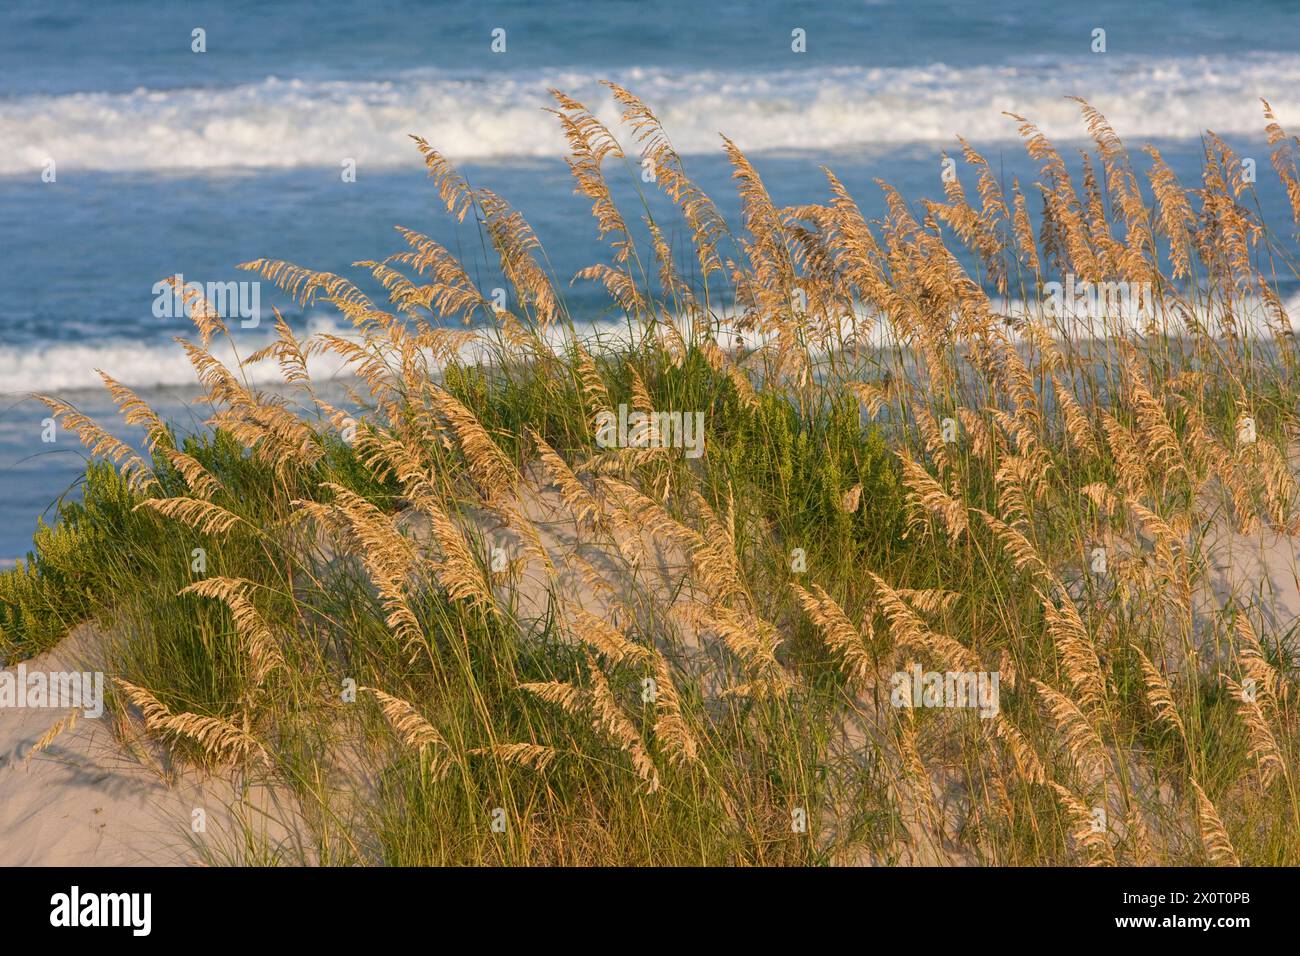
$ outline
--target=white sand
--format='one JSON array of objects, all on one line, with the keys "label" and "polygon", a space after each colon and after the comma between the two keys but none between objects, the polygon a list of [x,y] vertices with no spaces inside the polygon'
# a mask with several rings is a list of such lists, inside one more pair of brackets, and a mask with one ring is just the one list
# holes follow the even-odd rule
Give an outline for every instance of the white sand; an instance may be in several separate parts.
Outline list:
[{"label": "white sand", "polygon": [[[220,860],[245,806],[228,780],[202,778],[190,771],[169,784],[162,766],[150,766],[156,758],[147,751],[132,754],[112,732],[109,714],[97,719],[82,717],[41,752],[28,756],[33,744],[70,711],[32,708],[0,708],[0,866],[43,865],[101,866],[182,865]],[[94,631],[82,627],[53,650],[26,662],[27,672],[93,669]],[[195,832],[191,822],[196,808],[205,812],[204,832]],[[253,812],[247,819],[262,820],[264,816]]]}]

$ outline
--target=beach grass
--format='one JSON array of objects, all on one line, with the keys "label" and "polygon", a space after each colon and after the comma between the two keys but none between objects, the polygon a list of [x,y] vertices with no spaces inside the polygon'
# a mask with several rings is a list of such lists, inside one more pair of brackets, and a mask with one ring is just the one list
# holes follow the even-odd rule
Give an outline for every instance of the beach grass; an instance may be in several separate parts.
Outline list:
[{"label": "beach grass", "polygon": [[[1080,104],[1091,147],[1081,176],[1031,123],[1016,118],[1041,180],[1007,184],[964,142],[962,175],[944,179],[945,201],[911,205],[885,185],[888,214],[870,222],[831,172],[826,204],[776,207],[752,162],[726,140],[744,215],[729,225],[691,179],[651,109],[616,86],[628,133],[622,142],[582,104],[555,94],[578,192],[588,199],[608,255],[578,278],[603,283],[624,320],[619,335],[585,334],[529,225],[498,195],[468,183],[433,145],[416,140],[447,214],[477,226],[501,262],[504,304],[435,241],[403,228],[404,251],[359,266],[389,293],[379,304],[347,278],[268,259],[245,265],[295,298],[336,308],[357,334],[298,340],[281,319],[275,344],[227,368],[208,349],[229,331],[213,306],[187,293],[196,339],[183,343],[213,411],[207,434],[179,437],[127,385],[105,379],[127,422],[145,430],[145,448],[129,448],[58,397],[46,404],[91,450],[80,501],[63,503],[24,563],[0,575],[0,658],[37,655],[82,621],[93,621],[106,648],[119,731],[202,770],[270,783],[284,796],[294,840],[211,849],[212,862],[432,865],[1300,864],[1296,672],[1297,348],[1276,284],[1295,270],[1285,243],[1263,230],[1237,156],[1207,133],[1202,182],[1181,185],[1153,149],[1139,165],[1097,111]],[[674,222],[618,208],[605,177],[642,173],[673,202]],[[353,408],[334,407],[318,396],[307,369],[317,353],[337,354],[356,377]],[[663,429],[702,414],[703,446],[636,439],[609,423],[664,412]],[[1300,223],[1296,146],[1264,106],[1274,163]],[[988,691],[974,707],[937,692],[926,675],[965,675]],[[257,391],[241,371],[261,361],[279,365],[285,386]],[[1103,291],[1102,299],[1055,308],[1049,282]]]}]

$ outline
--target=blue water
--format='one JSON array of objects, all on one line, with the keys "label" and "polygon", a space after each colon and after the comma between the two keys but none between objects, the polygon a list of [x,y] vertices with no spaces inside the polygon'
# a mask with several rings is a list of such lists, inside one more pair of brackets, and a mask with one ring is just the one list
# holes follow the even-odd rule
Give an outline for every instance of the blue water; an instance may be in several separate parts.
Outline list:
[{"label": "blue water", "polygon": [[[74,481],[82,459],[71,443],[41,444],[42,407],[21,396],[50,390],[102,413],[94,368],[102,368],[182,416],[191,372],[170,336],[188,333],[186,320],[154,317],[154,284],[175,272],[202,282],[250,278],[233,265],[262,255],[363,278],[350,263],[399,251],[396,223],[422,231],[463,253],[472,274],[487,286],[496,280],[473,224],[457,226],[441,213],[408,134],[422,134],[456,161],[474,183],[490,185],[530,218],[563,284],[580,268],[605,259],[584,199],[574,196],[545,89],[554,85],[584,100],[611,124],[618,113],[597,82],[608,77],[639,93],[657,110],[691,173],[730,215],[738,209],[717,134],[725,131],[752,157],[778,203],[817,201],[827,195],[819,164],[832,166],[869,214],[882,208],[874,178],[890,180],[911,200],[940,196],[939,159],[961,133],[983,152],[1006,181],[1036,179],[1004,109],[1030,116],[1062,145],[1083,134],[1070,95],[1083,95],[1106,114],[1132,149],[1153,141],[1187,183],[1194,182],[1203,129],[1212,128],[1259,165],[1259,197],[1273,229],[1291,235],[1268,163],[1258,96],[1266,96],[1293,132],[1300,132],[1300,17],[1291,3],[1097,2],[1062,9],[1057,3],[882,2],[779,4],[673,2],[281,3],[119,3],[78,1],[0,9],[0,472],[0,560],[25,552],[37,514]],[[594,321],[610,312],[605,296],[580,282],[567,293],[572,311]],[[331,321],[323,309],[305,313],[263,285],[262,312],[277,304],[300,330]],[[265,324],[234,332],[243,352],[265,341]],[[791,30],[806,31],[806,53],[791,52]],[[1094,28],[1106,30],[1106,53],[1091,53]],[[206,53],[190,50],[194,29],[206,30]],[[492,52],[492,31],[505,29],[506,52]],[[344,161],[356,163],[356,182],[341,181]],[[618,186],[620,196],[637,203],[630,185]],[[52,160],[56,180],[41,179]]]}]

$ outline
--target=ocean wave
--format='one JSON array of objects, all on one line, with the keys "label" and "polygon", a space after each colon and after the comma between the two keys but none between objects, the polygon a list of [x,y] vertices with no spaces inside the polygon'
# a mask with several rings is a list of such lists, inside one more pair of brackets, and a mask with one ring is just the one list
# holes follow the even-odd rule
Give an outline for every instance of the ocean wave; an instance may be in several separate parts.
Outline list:
[{"label": "ocean wave", "polygon": [[[0,394],[57,393],[103,388],[98,369],[133,389],[197,386],[197,375],[184,350],[171,339],[145,343],[135,339],[112,339],[95,342],[68,342],[24,347],[0,346]],[[211,342],[211,354],[232,370],[237,369],[240,357],[245,358],[274,340],[274,332],[252,335],[237,330],[235,347],[221,334]],[[314,383],[352,377],[352,366],[334,352],[308,356],[308,371]],[[274,359],[246,365],[238,372],[249,386],[274,386],[283,384],[283,377]],[[337,325],[331,316],[320,314],[312,317],[300,339],[324,332],[356,343],[362,339],[348,324]],[[598,337],[604,341],[628,341],[628,331],[625,323],[601,321],[574,326],[582,338]],[[560,326],[553,326],[546,338],[552,347],[559,347],[567,333]],[[471,345],[460,352],[462,359],[472,361],[484,357],[484,349]]]},{"label": "ocean wave", "polygon": [[[1016,139],[1016,127],[1003,110],[1033,118],[1053,139],[1079,138],[1082,130],[1076,105],[1063,97],[1082,95],[1105,113],[1120,134],[1129,139],[1194,139],[1207,127],[1222,135],[1259,134],[1263,125],[1258,97],[1268,97],[1283,118],[1300,118],[1300,54],[1155,59],[1106,54],[1068,62],[1028,61],[1005,66],[799,69],[756,73],[630,69],[609,77],[641,95],[656,110],[680,153],[716,151],[721,130],[747,150],[829,150],[854,146],[952,141],[957,133],[976,143]],[[422,134],[455,161],[558,156],[566,151],[556,123],[540,109],[551,104],[546,88],[554,86],[596,105],[601,119],[614,125],[619,112],[593,75],[569,70],[470,77],[420,69],[386,81],[313,81],[271,78],[237,87],[22,96],[0,100],[0,176],[30,173],[53,159],[59,169],[192,171],[336,166],[353,159],[360,169],[418,167],[419,158],[407,135]]]},{"label": "ocean wave", "polygon": [[[61,393],[103,388],[98,369],[133,389],[182,388],[197,386],[196,372],[182,349],[175,342],[108,339],[97,343],[64,343],[24,348],[0,346],[0,394]],[[1085,299],[1064,306],[1047,324],[1052,336],[1077,342],[1106,340],[1122,330],[1127,335],[1149,335],[1153,326],[1175,336],[1190,333],[1188,318],[1179,307],[1158,310],[1159,318],[1139,307],[1141,299],[1120,301],[1103,310],[1090,309]],[[860,348],[893,348],[898,333],[889,321],[858,307],[855,320],[843,319],[839,341],[855,336]],[[276,363],[270,359],[240,368],[236,350],[224,336],[212,341],[211,354],[253,386],[283,386],[284,380]],[[638,336],[623,322],[608,320],[574,322],[573,332],[590,347],[629,347]],[[1239,301],[1232,320],[1236,333],[1270,341],[1276,334],[1273,312],[1255,297]],[[1001,298],[989,300],[994,313],[1007,319],[1009,337],[1016,342],[1022,337],[1014,330],[1020,320],[1045,321],[1044,303]],[[718,314],[723,327],[709,329],[723,348],[751,349],[775,340],[774,334],[737,333],[733,327],[740,314],[729,308]],[[314,384],[352,378],[354,366],[334,352],[310,355],[307,368]],[[362,339],[350,326],[340,326],[326,313],[311,315],[300,340],[319,332],[356,342]],[[1190,319],[1209,335],[1223,334],[1222,307],[1197,303]],[[238,333],[238,356],[246,357],[274,340],[273,333],[261,333],[254,337]],[[459,360],[469,363],[492,360],[488,347],[478,338],[459,349]],[[567,346],[569,327],[555,323],[542,335],[545,344],[558,352]],[[1292,294],[1282,303],[1288,316],[1300,316],[1300,294]],[[678,323],[684,333],[691,336],[690,321],[680,316]]]},{"label": "ocean wave", "polygon": [[[180,346],[170,339],[144,343],[137,339],[108,338],[93,342],[63,342],[22,347],[0,346],[0,391],[8,393],[57,392],[103,388],[98,369],[133,389],[193,386],[197,384],[195,369]],[[244,367],[243,374],[249,385],[268,385],[283,381],[277,366],[272,359]],[[314,378],[324,380],[338,374],[344,365],[342,358],[328,354],[310,357],[309,369]],[[219,337],[212,342],[212,354],[230,368],[237,366],[236,351],[225,338]],[[245,357],[272,341],[272,336],[260,335],[254,338],[241,335],[237,340],[238,354]],[[312,331],[340,332],[330,322],[315,323]]]}]

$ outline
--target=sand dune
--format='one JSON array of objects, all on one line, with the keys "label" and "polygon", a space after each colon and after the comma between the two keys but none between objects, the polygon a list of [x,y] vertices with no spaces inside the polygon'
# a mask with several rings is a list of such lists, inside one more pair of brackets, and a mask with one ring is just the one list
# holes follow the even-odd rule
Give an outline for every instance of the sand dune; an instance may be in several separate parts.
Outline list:
[{"label": "sand dune", "polygon": [[[69,711],[39,708],[0,709],[0,865],[88,866],[189,865],[223,860],[225,848],[244,825],[260,827],[273,842],[285,836],[269,815],[254,811],[269,804],[269,791],[258,785],[241,797],[233,780],[170,769],[160,752],[146,745],[126,746],[133,734],[129,726],[116,726],[108,712],[98,719],[81,717],[42,750],[32,754],[33,746]],[[93,628],[84,625],[52,650],[26,662],[27,672],[95,669],[99,636]],[[194,831],[195,810],[203,812],[203,830]]]}]

